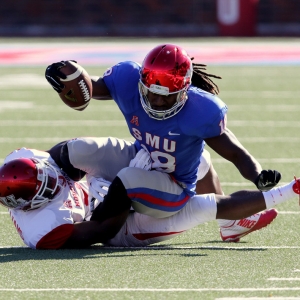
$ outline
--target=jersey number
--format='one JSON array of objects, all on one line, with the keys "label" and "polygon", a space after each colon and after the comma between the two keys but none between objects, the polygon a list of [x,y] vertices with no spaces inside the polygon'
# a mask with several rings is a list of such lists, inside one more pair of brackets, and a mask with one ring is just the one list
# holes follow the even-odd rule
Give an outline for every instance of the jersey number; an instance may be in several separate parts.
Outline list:
[{"label": "jersey number", "polygon": [[171,173],[175,171],[175,157],[169,154],[162,152],[158,151],[155,151],[151,152],[151,158],[153,162],[152,164],[152,168],[155,168],[156,170],[161,171],[167,173]]}]

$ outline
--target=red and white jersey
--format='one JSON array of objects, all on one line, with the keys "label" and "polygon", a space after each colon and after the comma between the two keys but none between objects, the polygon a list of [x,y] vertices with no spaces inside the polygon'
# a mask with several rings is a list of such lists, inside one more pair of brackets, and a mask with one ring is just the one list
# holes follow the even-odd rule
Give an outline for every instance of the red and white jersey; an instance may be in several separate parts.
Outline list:
[{"label": "red and white jersey", "polygon": [[58,170],[60,183],[63,187],[53,200],[41,208],[29,211],[15,210],[10,209],[9,212],[13,222],[20,236],[23,240],[25,244],[34,249],[56,249],[63,245],[72,233],[74,223],[83,221],[91,215],[89,208],[88,187],[84,181],[76,182],[61,173],[61,171],[47,152],[31,149],[22,148],[12,152],[5,158],[4,163],[16,158],[27,157],[25,158],[35,157],[49,162]]}]

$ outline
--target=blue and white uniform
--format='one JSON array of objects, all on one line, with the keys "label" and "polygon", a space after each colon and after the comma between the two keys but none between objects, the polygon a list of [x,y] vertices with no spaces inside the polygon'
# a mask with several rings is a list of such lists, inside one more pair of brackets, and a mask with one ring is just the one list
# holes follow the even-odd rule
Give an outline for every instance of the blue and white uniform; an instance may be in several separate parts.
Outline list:
[{"label": "blue and white uniform", "polygon": [[130,168],[123,169],[118,175],[126,188],[128,196],[132,199],[134,208],[139,212],[158,217],[165,217],[173,214],[180,210],[194,193],[197,180],[197,172],[200,162],[200,158],[205,145],[204,139],[219,136],[226,129],[226,121],[227,105],[216,96],[193,86],[188,89],[188,99],[180,112],[169,119],[163,120],[157,120],[149,117],[141,105],[138,86],[141,66],[135,62],[127,61],[118,64],[106,71],[102,77],[111,95],[124,115],[130,132],[135,139],[135,144],[138,150],[142,147],[146,148],[149,152],[153,161],[153,168],[157,171],[147,172],[141,170]]}]

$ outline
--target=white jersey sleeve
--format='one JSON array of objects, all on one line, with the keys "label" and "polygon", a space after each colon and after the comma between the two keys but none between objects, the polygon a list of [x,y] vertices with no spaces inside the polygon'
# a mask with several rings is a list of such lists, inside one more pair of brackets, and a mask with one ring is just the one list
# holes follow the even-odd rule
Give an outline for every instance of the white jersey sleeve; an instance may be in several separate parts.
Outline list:
[{"label": "white jersey sleeve", "polygon": [[55,164],[54,160],[52,158],[48,152],[38,150],[34,149],[31,149],[23,147],[24,148],[22,148],[15,150],[5,157],[7,158],[4,159],[4,163],[6,163],[14,159],[21,158],[28,158],[35,157],[39,159],[44,159],[48,161],[52,164]]}]

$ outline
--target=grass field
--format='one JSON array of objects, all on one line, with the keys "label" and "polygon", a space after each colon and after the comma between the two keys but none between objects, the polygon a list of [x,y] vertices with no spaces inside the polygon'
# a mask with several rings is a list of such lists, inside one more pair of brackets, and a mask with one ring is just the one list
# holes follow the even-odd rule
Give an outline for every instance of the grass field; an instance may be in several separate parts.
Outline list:
[{"label": "grass field", "polygon": [[[99,245],[83,250],[35,251],[25,248],[4,208],[0,208],[0,299],[211,299],[300,299],[300,213],[298,199],[278,205],[279,215],[272,225],[246,237],[238,244],[225,244],[220,241],[217,223],[213,222],[198,227],[170,241],[142,249],[109,249]],[[229,105],[228,126],[245,146],[261,163],[264,169],[276,169],[282,172],[282,182],[288,182],[295,176],[300,176],[299,134],[300,94],[299,76],[300,65],[212,65],[207,71],[223,77],[217,82],[221,90],[220,97]],[[46,149],[65,139],[80,136],[112,136],[131,139],[123,118],[112,100],[102,103],[93,101],[84,112],[76,112],[65,106],[44,79],[45,66],[34,67],[0,66],[0,162],[12,150],[25,146],[40,149]],[[226,194],[240,189],[254,188],[254,185],[242,178],[233,166],[211,151],[213,162],[221,180]],[[101,75],[107,66],[94,67],[90,65],[86,69],[92,75]]]}]

